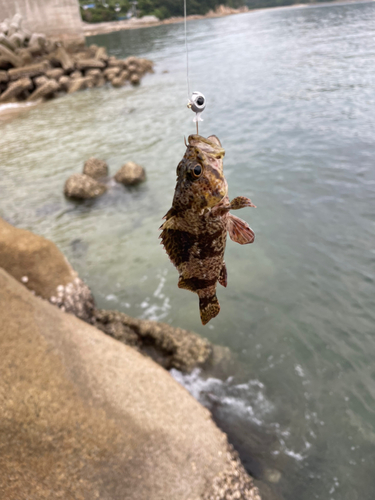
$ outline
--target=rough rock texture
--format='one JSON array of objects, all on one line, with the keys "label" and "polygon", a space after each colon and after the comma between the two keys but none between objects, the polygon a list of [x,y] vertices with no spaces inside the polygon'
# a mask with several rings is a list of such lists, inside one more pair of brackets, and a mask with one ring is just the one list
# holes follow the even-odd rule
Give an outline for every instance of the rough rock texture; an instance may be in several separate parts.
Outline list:
[{"label": "rough rock texture", "polygon": [[212,350],[209,342],[190,331],[172,327],[167,324],[154,321],[137,319],[117,311],[99,310],[95,310],[93,322],[95,326],[109,335],[126,344],[138,347],[143,352],[150,356],[166,369],[176,368],[182,371],[190,371],[195,367],[207,361],[211,354]]},{"label": "rough rock texture", "polygon": [[87,175],[83,174],[72,174],[67,180],[64,187],[64,193],[67,197],[77,199],[88,199],[95,198],[103,194],[107,190],[106,186],[100,183],[91,177]]},{"label": "rough rock texture", "polygon": [[232,464],[233,458],[228,452],[226,436],[213,424],[209,412],[197,402],[164,370],[132,349],[114,340],[73,316],[66,314],[33,295],[4,271],[0,269],[0,349],[2,360],[0,364],[0,497],[8,500],[33,499],[59,499],[154,500],[177,499],[182,500],[221,499],[258,500],[258,489],[253,487],[241,466]]},{"label": "rough rock texture", "polygon": [[52,95],[59,90],[60,87],[57,81],[52,79],[53,80],[48,80],[37,88],[28,98],[28,101],[31,101],[39,99],[46,98]]},{"label": "rough rock texture", "polygon": [[203,495],[203,500],[241,500],[246,499],[261,500],[259,490],[255,488],[252,480],[246,473],[239,459],[237,452],[234,451],[231,445],[228,445],[227,454],[228,466],[216,476],[210,489]]},{"label": "rough rock texture", "polygon": [[5,102],[10,100],[18,96],[23,92],[31,88],[32,88],[32,82],[30,78],[23,78],[11,83],[8,87],[3,94],[0,95],[0,102]]},{"label": "rough rock texture", "polygon": [[78,276],[55,244],[44,238],[23,229],[15,228],[0,218],[0,266],[4,269],[18,281],[23,283],[26,287],[37,295],[54,303],[64,310],[73,314],[87,321],[91,319],[94,306],[94,300],[88,287]]},{"label": "rough rock texture", "polygon": [[146,177],[145,170],[139,165],[133,162],[128,162],[120,168],[114,177],[116,181],[125,185],[134,185],[139,183],[145,181]]},{"label": "rough rock texture", "polygon": [[[108,176],[108,167],[107,163],[103,160],[92,157],[85,162],[83,170],[83,174],[87,175],[95,179],[100,179],[100,178]],[[91,75],[94,76],[96,75]]]}]

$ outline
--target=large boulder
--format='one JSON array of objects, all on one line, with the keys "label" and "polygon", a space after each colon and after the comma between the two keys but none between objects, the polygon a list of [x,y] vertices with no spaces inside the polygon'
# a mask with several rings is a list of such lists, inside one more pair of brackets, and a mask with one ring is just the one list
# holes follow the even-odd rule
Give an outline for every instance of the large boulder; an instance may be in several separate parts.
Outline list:
[{"label": "large boulder", "polygon": [[72,174],[67,180],[64,187],[64,193],[68,198],[79,199],[90,199],[95,198],[103,194],[107,189],[107,187],[91,177],[87,175],[83,174]]},{"label": "large boulder", "polygon": [[143,167],[131,161],[121,167],[115,175],[114,177],[117,183],[121,183],[125,185],[134,185],[139,183],[145,181],[146,177],[145,171]]},{"label": "large boulder", "polygon": [[163,500],[168,499],[191,500],[260,500],[258,490],[228,446],[226,437],[213,423],[209,412],[196,401],[164,370],[152,361],[73,316],[66,314],[32,294],[0,268],[0,381],[0,450],[0,489],[2,498],[9,500],[27,499],[52,500],[64,498],[123,500]]},{"label": "large boulder", "polygon": [[18,281],[22,283],[36,295],[48,300],[65,311],[74,314],[87,321],[91,319],[94,306],[94,300],[88,287],[78,276],[55,244],[44,238],[23,229],[15,228],[0,218],[0,267],[2,267]]},{"label": "large boulder", "polygon": [[83,173],[95,179],[99,179],[108,176],[108,167],[107,163],[103,160],[91,157],[85,162],[84,166]]}]

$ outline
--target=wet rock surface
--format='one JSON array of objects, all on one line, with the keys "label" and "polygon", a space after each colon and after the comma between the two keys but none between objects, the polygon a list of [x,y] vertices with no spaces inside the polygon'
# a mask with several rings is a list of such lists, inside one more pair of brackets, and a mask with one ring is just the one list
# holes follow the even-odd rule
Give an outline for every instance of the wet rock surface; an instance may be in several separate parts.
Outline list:
[{"label": "wet rock surface", "polygon": [[[87,175],[95,179],[100,179],[100,178],[108,176],[108,167],[107,163],[103,160],[92,157],[85,162],[83,170],[83,174]],[[96,76],[96,73],[89,76]]]},{"label": "wet rock surface", "polygon": [[89,176],[84,174],[72,174],[67,180],[64,187],[64,194],[69,198],[80,200],[90,199],[95,198],[102,195],[107,189],[105,185],[100,183],[96,180]]},{"label": "wet rock surface", "polygon": [[212,351],[211,345],[207,340],[200,337],[193,332],[178,328],[174,328],[167,324],[149,320],[144,320],[131,317],[123,313],[117,311],[101,310],[95,310],[93,314],[93,319],[92,323],[99,329],[116,339],[124,343],[135,347],[145,354],[151,357],[162,366],[167,369],[175,368],[179,370],[189,372],[195,367],[203,364],[210,358]]},{"label": "wet rock surface", "polygon": [[145,171],[143,167],[131,161],[123,165],[118,171],[113,178],[117,181],[115,182],[121,183],[125,185],[135,185],[145,181],[146,177]]}]

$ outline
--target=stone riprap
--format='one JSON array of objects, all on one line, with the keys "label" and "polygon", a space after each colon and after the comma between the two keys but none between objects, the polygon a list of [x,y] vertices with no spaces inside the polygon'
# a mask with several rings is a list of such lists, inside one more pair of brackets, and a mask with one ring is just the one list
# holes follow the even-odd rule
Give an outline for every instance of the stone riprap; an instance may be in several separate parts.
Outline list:
[{"label": "stone riprap", "polygon": [[101,87],[108,82],[115,87],[121,87],[128,83],[137,86],[145,74],[153,71],[153,63],[148,60],[131,56],[124,60],[108,55],[105,48],[94,45],[87,47],[82,43],[70,42],[63,45],[59,42],[48,39],[44,34],[32,33],[22,28],[21,19],[17,18],[15,22],[6,20],[0,24],[0,103],[42,99],[55,97],[64,93],[70,93],[88,88]]}]

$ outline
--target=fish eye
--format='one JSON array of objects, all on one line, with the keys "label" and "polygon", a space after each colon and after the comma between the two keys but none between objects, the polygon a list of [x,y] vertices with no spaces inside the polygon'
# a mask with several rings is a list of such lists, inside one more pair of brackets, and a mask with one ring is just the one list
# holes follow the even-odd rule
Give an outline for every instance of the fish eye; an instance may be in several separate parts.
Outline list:
[{"label": "fish eye", "polygon": [[201,175],[202,171],[202,167],[198,164],[196,165],[195,166],[192,171],[194,176],[197,177],[199,177]]}]

